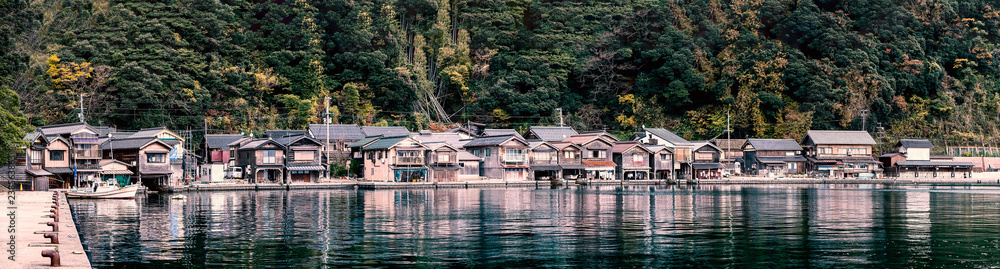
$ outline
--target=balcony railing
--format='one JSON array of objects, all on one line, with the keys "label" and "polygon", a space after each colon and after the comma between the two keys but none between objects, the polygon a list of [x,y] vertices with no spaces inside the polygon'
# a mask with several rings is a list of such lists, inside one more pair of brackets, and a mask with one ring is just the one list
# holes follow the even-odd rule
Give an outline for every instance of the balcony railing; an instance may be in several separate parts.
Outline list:
[{"label": "balcony railing", "polygon": [[648,164],[647,163],[642,161],[636,162],[632,161],[634,162],[623,162],[622,166],[624,167],[633,168],[637,167],[644,168],[648,168]]},{"label": "balcony railing", "polygon": [[99,164],[79,164],[75,165],[75,167],[78,171],[81,170],[100,170],[101,168]]},{"label": "balcony railing", "polygon": [[404,165],[420,165],[424,164],[424,157],[422,156],[398,156],[397,159],[397,164]]},{"label": "balcony railing", "polygon": [[101,156],[101,151],[98,149],[94,149],[88,150],[76,149],[78,150],[74,150],[74,154],[73,155],[75,159],[99,159],[103,156]]}]

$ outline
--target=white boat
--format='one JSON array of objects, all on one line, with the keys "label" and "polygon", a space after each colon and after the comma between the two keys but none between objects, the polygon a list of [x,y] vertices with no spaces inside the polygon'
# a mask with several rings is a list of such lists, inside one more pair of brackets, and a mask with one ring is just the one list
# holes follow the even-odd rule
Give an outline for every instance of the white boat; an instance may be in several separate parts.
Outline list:
[{"label": "white boat", "polygon": [[90,199],[134,199],[140,184],[134,184],[123,187],[119,187],[113,183],[99,182],[95,182],[96,186],[91,188],[83,189],[77,189],[69,191],[66,194],[67,198]]}]

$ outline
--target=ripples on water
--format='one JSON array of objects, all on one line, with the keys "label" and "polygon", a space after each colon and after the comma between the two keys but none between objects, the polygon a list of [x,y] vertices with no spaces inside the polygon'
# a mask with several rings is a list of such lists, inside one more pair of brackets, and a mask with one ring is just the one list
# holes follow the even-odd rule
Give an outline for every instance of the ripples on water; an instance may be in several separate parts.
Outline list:
[{"label": "ripples on water", "polygon": [[215,192],[186,193],[188,200],[172,200],[166,195],[149,194],[134,201],[72,200],[75,218],[94,267],[343,267],[347,266],[514,267],[966,267],[1000,267],[1000,187],[841,185],[792,186],[698,186],[573,187],[554,189],[327,190],[305,191]]}]

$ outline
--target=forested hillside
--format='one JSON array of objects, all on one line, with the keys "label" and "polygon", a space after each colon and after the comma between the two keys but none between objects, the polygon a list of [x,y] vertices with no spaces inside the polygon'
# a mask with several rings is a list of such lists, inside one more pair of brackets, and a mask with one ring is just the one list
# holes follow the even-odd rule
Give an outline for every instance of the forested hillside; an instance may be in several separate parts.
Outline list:
[{"label": "forested hillside", "polygon": [[21,96],[20,108],[32,126],[76,121],[79,94],[83,94],[88,123],[132,129],[162,125],[178,129],[213,129],[261,133],[262,129],[297,128],[320,122],[327,95],[337,123],[407,125],[413,130],[475,120],[501,129],[558,123],[556,108],[562,108],[568,124],[582,130],[604,129],[627,132],[640,127],[667,127],[690,139],[712,138],[724,132],[728,114],[734,127],[733,137],[801,137],[806,129],[878,129],[896,137],[925,137],[963,141],[995,141],[1000,132],[1000,91],[997,84],[1000,16],[993,1],[934,0],[733,0],[645,1],[419,0],[5,0],[4,37],[0,82]]}]

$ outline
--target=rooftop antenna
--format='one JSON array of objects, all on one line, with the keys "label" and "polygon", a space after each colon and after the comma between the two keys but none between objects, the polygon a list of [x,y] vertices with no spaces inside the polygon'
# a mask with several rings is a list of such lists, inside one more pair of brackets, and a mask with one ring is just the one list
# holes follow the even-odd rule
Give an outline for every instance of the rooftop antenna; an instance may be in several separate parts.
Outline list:
[{"label": "rooftop antenna", "polygon": [[557,110],[559,114],[560,123],[559,124],[560,127],[564,127],[564,122],[562,114],[563,110],[562,108],[557,108],[554,110]]},{"label": "rooftop antenna", "polygon": [[85,123],[84,111],[83,102],[84,94],[80,93],[82,94],[79,94],[79,99],[80,109],[78,113],[78,116],[81,123]]}]

